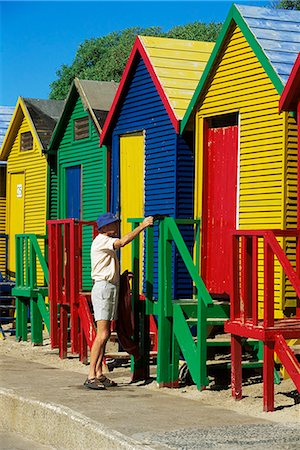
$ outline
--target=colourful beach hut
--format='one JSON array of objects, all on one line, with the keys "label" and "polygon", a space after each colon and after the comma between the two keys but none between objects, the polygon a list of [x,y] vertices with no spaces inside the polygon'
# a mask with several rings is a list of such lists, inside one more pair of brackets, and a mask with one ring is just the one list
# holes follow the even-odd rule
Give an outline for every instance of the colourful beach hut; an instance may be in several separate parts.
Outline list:
[{"label": "colourful beach hut", "polygon": [[[195,194],[195,216],[200,218],[202,223],[201,274],[211,294],[228,297],[230,292],[230,231],[234,229],[284,229],[296,226],[297,177],[297,131],[295,118],[287,112],[279,114],[278,109],[279,98],[298,53],[300,44],[300,12],[238,5],[232,5],[214,49],[182,122],[181,131],[185,132],[195,128],[196,155]],[[278,318],[289,307],[295,306],[295,300],[281,269],[276,266],[275,307]],[[287,241],[284,250],[292,255],[293,251],[292,244]],[[262,297],[262,283],[258,294]]]},{"label": "colourful beach hut", "polygon": [[[75,79],[70,89],[61,117],[57,124],[48,147],[51,175],[50,200],[50,219],[74,218],[92,222],[100,214],[108,211],[109,191],[108,187],[109,181],[110,156],[105,145],[99,148],[99,138],[106,118],[116,92],[118,84],[114,82],[108,82]],[[91,287],[90,266],[90,246],[91,236],[86,234],[92,231],[84,228],[83,243],[83,287],[87,289]]]},{"label": "colourful beach hut", "polygon": [[47,191],[48,169],[45,152],[57,120],[62,110],[64,101],[32,99],[19,97],[0,151],[0,160],[7,162],[7,193],[6,216],[6,232],[9,241],[8,276],[15,278],[15,234],[22,233],[46,234],[47,201]]},{"label": "colourful beach hut", "polygon": [[[166,214],[178,218],[193,218],[194,159],[191,133],[183,137],[179,134],[180,123],[213,48],[214,43],[181,40],[155,37],[137,36],[112,106],[105,123],[101,137],[101,145],[106,144],[112,147],[111,196],[111,209],[120,215],[122,234],[131,229],[131,224],[126,222],[128,218],[138,218],[157,213]],[[181,277],[185,278],[179,266],[175,268],[177,286],[175,295],[185,295],[187,289]],[[130,249],[122,249],[121,262],[122,270],[132,267]],[[193,236],[185,235],[186,241],[193,241]]]}]

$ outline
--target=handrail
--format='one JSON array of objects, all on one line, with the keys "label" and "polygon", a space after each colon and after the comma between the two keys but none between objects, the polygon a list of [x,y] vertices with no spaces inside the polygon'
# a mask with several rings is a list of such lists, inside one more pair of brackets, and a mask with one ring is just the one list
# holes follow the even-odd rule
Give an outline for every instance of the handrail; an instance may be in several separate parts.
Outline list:
[{"label": "handrail", "polygon": [[[276,239],[275,235],[270,232],[268,232],[265,236],[266,241],[268,242],[279,262],[283,268],[285,273],[289,279],[296,292],[298,297],[300,297],[300,281],[299,277],[294,269],[291,264],[280,245]],[[288,235],[291,237],[295,237],[296,236]]]},{"label": "handrail", "polygon": [[37,281],[36,260],[38,260],[42,269],[45,281],[48,286],[49,280],[49,271],[47,263],[39,245],[38,239],[48,240],[46,235],[37,235],[29,233],[30,234],[16,234],[16,286],[29,287],[33,288],[37,287]]},{"label": "handrail", "polygon": [[[298,298],[297,300],[296,315],[299,317],[300,278],[297,273],[299,268],[299,244],[300,230],[294,229],[281,230],[275,229],[267,230],[237,230],[232,232],[233,240],[233,259],[232,264],[233,274],[232,278],[233,282],[231,296],[231,320],[237,319],[246,322],[252,322],[256,327],[258,324],[258,290],[259,254],[263,260],[264,298],[263,302],[264,306],[264,318],[263,322],[265,327],[272,327],[274,324],[274,255],[282,268],[284,273],[291,283]],[[296,238],[296,270],[295,270],[277,239],[278,237],[285,238]],[[259,251],[258,246],[258,240],[263,240],[263,249]]]},{"label": "handrail", "polygon": [[[177,221],[170,217],[165,219],[165,224],[169,231],[178,250],[189,273],[196,286],[198,293],[201,293],[201,297],[204,302],[206,306],[213,304],[212,298],[208,292],[206,287],[204,283],[197,270],[192,258],[177,226],[177,223],[183,223],[181,220]],[[190,220],[186,222],[189,224],[198,224],[199,226],[200,221],[196,220],[194,221]],[[199,247],[199,244],[196,246]]]},{"label": "handrail", "polygon": [[[165,217],[160,223],[160,226],[166,227],[166,235],[161,228],[160,235],[165,237],[162,239],[170,239],[170,234],[180,254],[192,280],[195,283],[198,293],[204,302],[206,306],[213,304],[212,300],[208,292],[204,283],[199,274],[200,226],[200,219],[177,219],[169,217]],[[146,283],[147,312],[152,312],[151,304],[152,296],[151,284],[153,283],[153,229],[149,227],[146,231]],[[177,225],[196,225],[195,236],[195,252],[196,266],[185,243],[179,230]],[[138,267],[139,247],[139,238],[132,242],[132,246],[133,261],[135,262],[134,266]],[[134,228],[145,219],[142,218],[130,218],[126,220],[132,224],[132,228]],[[134,292],[138,291],[138,277],[135,277],[134,286]]]}]

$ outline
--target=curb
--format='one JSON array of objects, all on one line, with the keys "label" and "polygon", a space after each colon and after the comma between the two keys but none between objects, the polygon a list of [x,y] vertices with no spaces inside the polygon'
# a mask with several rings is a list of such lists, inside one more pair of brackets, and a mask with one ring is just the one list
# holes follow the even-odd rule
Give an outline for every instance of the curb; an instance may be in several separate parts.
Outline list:
[{"label": "curb", "polygon": [[69,408],[55,404],[25,398],[16,394],[10,389],[0,388],[0,409],[2,412],[0,415],[0,428],[12,432],[17,432],[28,438],[40,443],[51,445],[58,449],[73,450],[106,449],[113,450],[117,449],[132,450],[154,450],[148,445],[143,445],[131,438],[94,421],[81,414],[76,412]]}]

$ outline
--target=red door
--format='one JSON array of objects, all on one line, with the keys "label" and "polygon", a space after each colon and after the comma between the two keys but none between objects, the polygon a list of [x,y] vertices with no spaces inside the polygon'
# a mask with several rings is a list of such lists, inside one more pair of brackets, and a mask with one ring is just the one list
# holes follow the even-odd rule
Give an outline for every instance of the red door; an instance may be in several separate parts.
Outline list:
[{"label": "red door", "polygon": [[211,127],[207,127],[206,132],[204,154],[203,202],[202,227],[202,248],[201,252],[202,270],[202,277],[210,293],[227,297],[230,291],[229,281],[231,244],[230,231],[236,228],[236,210],[237,176],[238,132],[238,125],[229,125],[231,126]]}]

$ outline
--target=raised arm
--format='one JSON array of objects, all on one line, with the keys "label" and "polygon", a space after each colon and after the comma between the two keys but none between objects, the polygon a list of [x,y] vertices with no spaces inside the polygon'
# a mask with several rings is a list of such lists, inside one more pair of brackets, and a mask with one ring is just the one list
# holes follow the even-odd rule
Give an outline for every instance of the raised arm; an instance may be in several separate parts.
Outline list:
[{"label": "raised arm", "polygon": [[132,231],[127,234],[114,242],[114,248],[117,249],[123,247],[129,243],[138,236],[138,234],[148,227],[152,225],[153,225],[153,216],[148,216],[150,217],[146,217],[142,223]]}]

